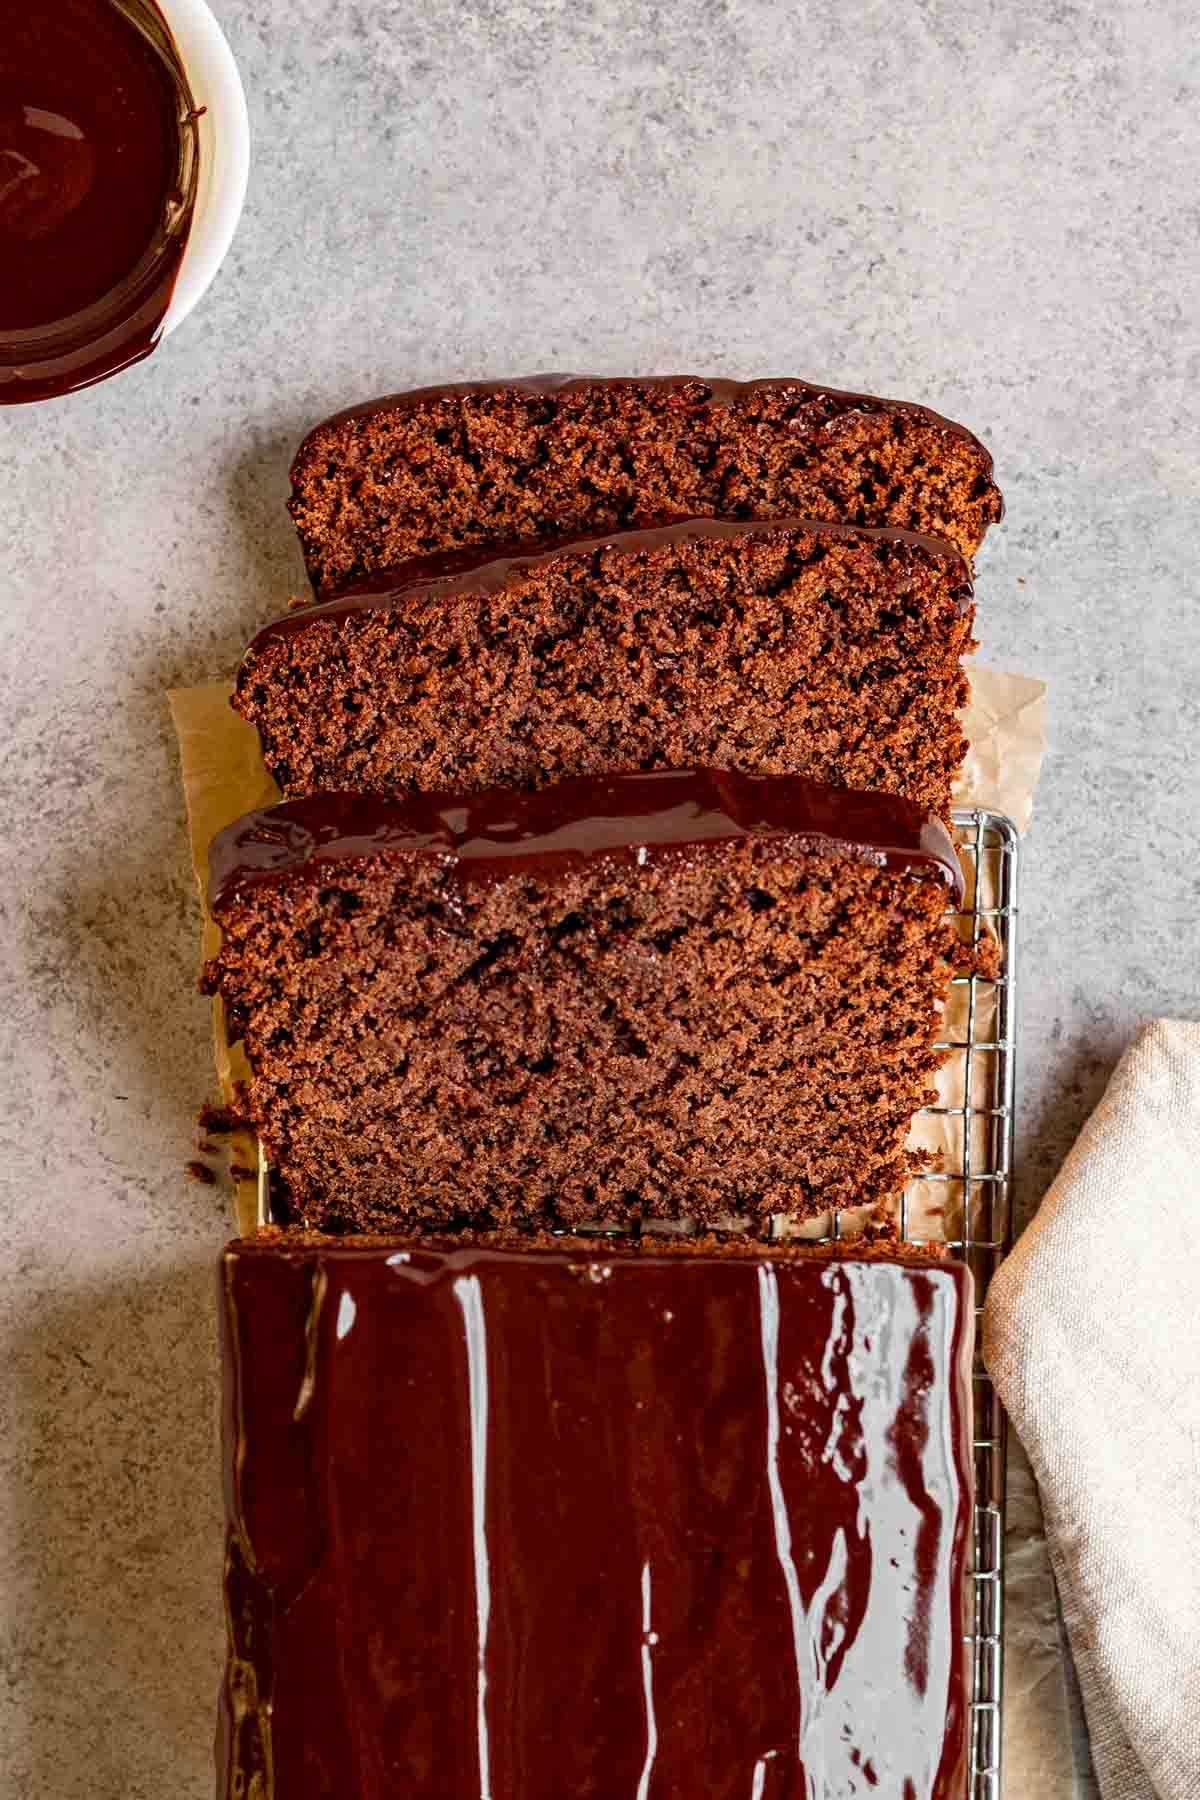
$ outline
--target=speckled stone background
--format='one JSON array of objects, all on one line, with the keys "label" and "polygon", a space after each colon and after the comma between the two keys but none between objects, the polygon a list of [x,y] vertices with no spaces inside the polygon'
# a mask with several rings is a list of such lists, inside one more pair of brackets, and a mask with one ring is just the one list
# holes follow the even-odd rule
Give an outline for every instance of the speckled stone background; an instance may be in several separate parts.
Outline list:
[{"label": "speckled stone background", "polygon": [[194,1110],[210,1084],[207,1005],[193,994],[197,926],[164,689],[227,672],[247,635],[301,578],[284,502],[288,454],[305,424],[349,399],[428,380],[555,368],[798,374],[925,400],[972,424],[994,447],[1010,514],[981,559],[980,622],[986,658],[1051,679],[1054,741],[1026,851],[1021,1202],[1035,1203],[1140,1018],[1199,1011],[1196,525],[1200,489],[1197,163],[1198,53],[1192,0],[854,0],[784,7],[753,0],[413,4],[405,0],[216,0],[248,88],[256,155],[242,231],[216,288],[166,349],[114,383],[52,405],[0,415],[0,983],[4,1507],[0,1791],[16,1800],[190,1800],[209,1795],[220,1554],[213,1262],[227,1225],[220,1192],[185,1180]]}]

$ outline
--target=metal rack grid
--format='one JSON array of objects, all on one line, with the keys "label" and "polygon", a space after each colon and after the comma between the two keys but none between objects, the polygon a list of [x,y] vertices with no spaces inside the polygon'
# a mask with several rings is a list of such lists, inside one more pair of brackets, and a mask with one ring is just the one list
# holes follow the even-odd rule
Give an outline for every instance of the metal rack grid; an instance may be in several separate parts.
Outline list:
[{"label": "metal rack grid", "polygon": [[[976,1290],[976,1340],[973,1366],[975,1507],[969,1575],[973,1590],[971,1629],[966,1635],[971,1662],[968,1743],[968,1800],[1000,1800],[1002,1763],[1006,1421],[980,1353],[980,1315],[989,1280],[1012,1241],[1011,1185],[1015,1064],[1016,934],[1019,835],[1009,818],[984,808],[957,808],[952,812],[956,842],[965,867],[966,893],[956,917],[964,940],[977,950],[987,936],[994,937],[999,953],[995,976],[969,974],[954,978],[945,1017],[947,1036],[936,1046],[949,1052],[941,1084],[948,1102],[925,1108],[925,1117],[937,1120],[943,1151],[940,1166],[913,1176],[901,1197],[899,1225],[902,1237],[915,1244],[937,1239],[971,1268]],[[259,1148],[257,1193],[259,1225],[271,1222],[270,1169]],[[835,1210],[814,1242],[842,1235],[843,1217]]]},{"label": "metal rack grid", "polygon": [[[1019,834],[1008,817],[985,808],[955,808],[952,816],[966,883],[963,905],[955,915],[963,939],[976,951],[990,936],[999,950],[994,977],[973,973],[954,978],[945,1017],[946,1036],[936,1046],[950,1053],[938,1083],[942,1102],[923,1110],[926,1123],[934,1123],[942,1154],[939,1166],[913,1176],[900,1198],[900,1236],[915,1244],[937,1239],[970,1268],[975,1283],[976,1327],[973,1367],[975,1505],[969,1577],[973,1589],[969,1646],[968,1800],[1000,1800],[1002,1770],[1006,1428],[1003,1411],[981,1357],[981,1315],[989,1280],[1011,1244],[1013,1115],[1015,1091],[1016,945]],[[841,1236],[844,1218],[836,1210],[828,1219],[823,1239]]]},{"label": "metal rack grid", "polygon": [[937,1183],[946,1192],[944,1242],[973,1270],[977,1307],[974,1388],[975,1523],[971,1575],[974,1590],[972,1630],[968,1633],[972,1668],[968,1757],[968,1800],[1000,1800],[1002,1764],[1006,1430],[1003,1412],[979,1352],[979,1316],[990,1278],[1010,1245],[1012,1228],[1012,1157],[1015,1067],[1016,941],[1019,836],[1010,819],[984,808],[955,809],[956,839],[966,865],[967,891],[960,919],[965,938],[975,947],[989,934],[995,937],[1000,954],[994,980],[973,973],[956,979],[947,1017],[948,1072],[962,1074],[954,1105],[928,1109],[950,1123],[961,1152],[957,1162],[913,1178],[901,1202],[901,1232],[908,1237],[911,1216],[928,1210],[922,1192]]}]

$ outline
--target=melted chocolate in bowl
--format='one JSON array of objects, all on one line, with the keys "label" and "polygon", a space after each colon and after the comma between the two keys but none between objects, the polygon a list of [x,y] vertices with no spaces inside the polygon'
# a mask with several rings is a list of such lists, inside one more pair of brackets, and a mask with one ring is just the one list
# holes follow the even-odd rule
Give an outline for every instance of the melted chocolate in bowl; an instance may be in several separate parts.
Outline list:
[{"label": "melted chocolate in bowl", "polygon": [[151,0],[0,0],[0,405],[42,399],[97,382],[147,355],[157,342],[184,254],[195,201],[197,166],[196,114],[187,81],[166,22]]}]

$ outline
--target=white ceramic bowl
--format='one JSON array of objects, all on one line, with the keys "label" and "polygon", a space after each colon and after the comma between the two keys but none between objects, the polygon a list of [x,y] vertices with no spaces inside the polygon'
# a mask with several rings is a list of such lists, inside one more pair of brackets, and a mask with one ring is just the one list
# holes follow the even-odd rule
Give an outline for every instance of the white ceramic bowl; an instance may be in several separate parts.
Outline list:
[{"label": "white ceramic bowl", "polygon": [[198,124],[198,162],[196,199],[184,256],[162,328],[164,338],[193,310],[215,277],[232,241],[241,213],[248,179],[250,139],[246,101],[240,77],[227,41],[205,0],[156,0],[174,38],[196,106],[204,109]]}]

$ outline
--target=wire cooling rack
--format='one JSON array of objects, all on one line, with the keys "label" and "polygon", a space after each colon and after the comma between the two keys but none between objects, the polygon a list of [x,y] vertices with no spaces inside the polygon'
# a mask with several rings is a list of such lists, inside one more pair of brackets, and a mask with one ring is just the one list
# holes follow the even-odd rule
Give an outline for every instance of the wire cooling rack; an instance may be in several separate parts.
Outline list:
[{"label": "wire cooling rack", "polygon": [[[1012,1228],[1011,1186],[1015,1065],[1016,941],[1019,838],[1012,822],[998,813],[971,807],[954,811],[955,833],[965,866],[967,890],[959,921],[962,934],[975,947],[991,936],[999,949],[994,979],[970,974],[955,981],[947,1010],[945,1047],[951,1052],[940,1086],[945,1103],[929,1109],[926,1122],[942,1137],[944,1167],[915,1177],[906,1191],[901,1206],[901,1232],[905,1237],[938,1236],[973,1270],[977,1311],[974,1381],[975,1524],[972,1561],[973,1616],[969,1638],[972,1683],[968,1751],[968,1800],[1000,1800],[1002,1766],[1006,1430],[1001,1405],[983,1365],[979,1342],[979,1316],[990,1278],[1010,1245]],[[941,1217],[942,1231],[923,1232],[922,1220]]]},{"label": "wire cooling rack", "polygon": [[[967,1800],[1000,1800],[1002,1765],[1006,1428],[1001,1405],[981,1359],[979,1324],[988,1282],[1010,1244],[1019,835],[1006,816],[980,807],[953,810],[956,843],[964,864],[965,897],[956,917],[961,936],[977,954],[990,938],[997,947],[993,974],[966,974],[953,980],[944,1020],[945,1038],[936,1046],[950,1053],[938,1081],[938,1102],[918,1117],[914,1140],[939,1150],[937,1165],[912,1177],[901,1198],[899,1222],[901,1236],[914,1245],[938,1240],[970,1267],[975,1283],[976,1341],[974,1356],[974,1528],[969,1573],[973,1594],[967,1643],[970,1663]],[[836,1212],[798,1235],[819,1243],[856,1227],[864,1215]],[[259,1148],[257,1193],[259,1225],[272,1222],[270,1169]]]},{"label": "wire cooling rack", "polygon": [[[980,1323],[988,1283],[1012,1241],[1011,1187],[1015,1064],[1016,947],[1019,834],[1007,816],[979,807],[953,811],[956,843],[964,866],[965,896],[955,922],[976,963],[994,945],[991,973],[962,975],[952,982],[938,1048],[950,1053],[938,1079],[938,1101],[917,1117],[913,1142],[939,1152],[936,1166],[912,1177],[900,1200],[899,1234],[914,1245],[938,1240],[971,1269],[975,1287],[976,1335],[973,1366],[974,1434],[974,1528],[970,1562],[970,1629],[965,1637],[970,1661],[967,1800],[1000,1800],[1003,1724],[1006,1429],[1002,1408],[982,1361]],[[826,1240],[862,1224],[863,1214],[835,1212],[804,1237]]]}]

